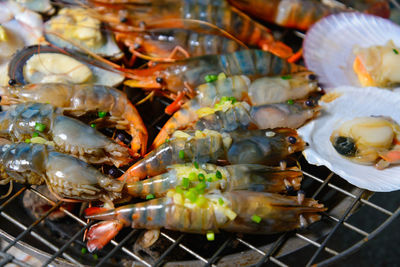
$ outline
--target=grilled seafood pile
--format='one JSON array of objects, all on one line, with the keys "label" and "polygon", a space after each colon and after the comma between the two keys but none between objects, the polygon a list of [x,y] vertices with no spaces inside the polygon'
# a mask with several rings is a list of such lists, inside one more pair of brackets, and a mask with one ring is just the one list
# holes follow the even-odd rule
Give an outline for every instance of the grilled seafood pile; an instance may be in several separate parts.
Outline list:
[{"label": "grilled seafood pile", "polygon": [[[302,171],[296,163],[302,152],[318,165],[324,157],[308,151],[329,142],[328,152],[337,151],[341,160],[350,159],[390,171],[400,159],[398,151],[399,126],[389,118],[391,114],[376,112],[360,119],[349,118],[349,122],[341,127],[337,121],[331,122],[337,130],[329,133],[328,139],[317,145],[309,128],[326,118],[330,107],[320,103],[321,95],[327,102],[339,96],[324,95],[318,70],[312,71],[297,62],[302,54],[280,40],[279,36],[250,16],[285,27],[306,30],[324,16],[344,11],[348,17],[354,9],[388,18],[388,1],[346,1],[342,6],[329,1],[262,1],[226,0],[211,1],[197,0],[90,0],[66,5],[60,2],[57,7],[40,9],[44,17],[13,2],[2,2],[9,9],[10,19],[0,25],[0,46],[7,48],[0,54],[6,78],[1,78],[0,147],[0,184],[17,182],[28,185],[45,185],[57,199],[72,202],[91,202],[81,217],[90,220],[100,220],[89,228],[86,237],[88,251],[100,250],[125,227],[147,229],[156,236],[161,228],[205,235],[210,242],[219,231],[255,234],[271,234],[303,228],[319,220],[327,208],[316,200],[305,197],[301,189]],[[382,65],[394,72],[384,71],[389,77],[364,70],[372,68],[366,60],[377,50],[383,50],[378,46],[366,52],[360,47],[351,63],[362,84],[384,86],[398,83],[397,68],[392,67],[398,55],[399,44],[389,43],[380,57],[388,59]],[[153,100],[154,96],[167,98],[172,103],[164,110],[170,117],[153,139],[142,119],[141,103]],[[11,26],[11,18],[21,21],[21,12],[34,21],[28,36],[37,36],[37,41],[24,42]],[[374,149],[364,146],[370,140],[376,143]],[[141,100],[132,96],[138,92],[146,97]],[[365,124],[371,125],[373,135],[365,130]],[[318,57],[318,47],[314,47],[313,55]],[[158,121],[151,121],[152,128]]]}]

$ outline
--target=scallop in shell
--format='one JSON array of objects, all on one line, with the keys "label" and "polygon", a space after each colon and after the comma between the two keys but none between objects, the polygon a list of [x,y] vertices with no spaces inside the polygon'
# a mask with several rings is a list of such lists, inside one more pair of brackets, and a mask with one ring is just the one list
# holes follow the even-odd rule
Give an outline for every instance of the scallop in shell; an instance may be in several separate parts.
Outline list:
[{"label": "scallop in shell", "polygon": [[23,49],[14,55],[9,65],[8,73],[9,77],[19,84],[36,83],[60,82],[65,83],[77,83],[75,84],[89,83],[110,86],[118,86],[124,79],[124,75],[117,71],[112,70],[103,63],[87,56],[77,53],[72,53],[48,46],[39,46],[35,45]]},{"label": "scallop in shell", "polygon": [[89,11],[86,9],[76,7],[72,8],[64,8],[59,11],[58,15],[54,16],[45,23],[45,36],[48,41],[56,46],[73,50],[81,50],[80,47],[85,50],[88,50],[101,56],[116,58],[122,57],[122,52],[116,43],[112,34],[108,31],[106,32],[100,20],[91,17]]},{"label": "scallop in shell", "polygon": [[[356,57],[353,49],[360,48],[366,48],[376,46],[383,46],[392,41],[397,47],[400,46],[400,27],[389,20],[371,15],[356,13],[342,13],[329,16],[316,23],[307,33],[303,44],[304,52],[304,59],[307,67],[318,75],[320,82],[328,91],[338,86],[347,85],[360,87],[362,86],[353,68]],[[394,51],[392,56],[398,56]]]},{"label": "scallop in shell", "polygon": [[[400,122],[400,108],[398,104],[400,100],[400,94],[390,91],[372,87],[361,88],[346,86],[338,88],[324,96],[320,104],[322,108],[321,116],[304,126],[298,130],[299,134],[309,145],[303,153],[307,161],[312,164],[319,165],[324,165],[337,174],[352,184],[373,191],[386,192],[400,189],[400,165],[393,165],[380,171],[372,165],[363,165],[348,159],[343,154],[351,155],[354,151],[346,140],[338,141],[338,145],[342,146],[340,155],[331,142],[331,136],[336,137],[335,134],[344,123],[357,119],[374,116],[390,118],[397,123]],[[373,160],[364,164],[373,164]]]}]

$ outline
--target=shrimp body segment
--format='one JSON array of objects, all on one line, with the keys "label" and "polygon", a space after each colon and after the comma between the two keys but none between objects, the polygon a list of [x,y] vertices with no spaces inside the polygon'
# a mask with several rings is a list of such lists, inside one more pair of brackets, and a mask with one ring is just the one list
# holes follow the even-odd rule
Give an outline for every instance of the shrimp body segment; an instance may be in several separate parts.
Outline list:
[{"label": "shrimp body segment", "polygon": [[167,166],[179,163],[193,162],[204,163],[208,162],[215,163],[221,160],[227,161],[233,164],[277,164],[281,160],[293,153],[304,149],[305,144],[298,135],[296,130],[287,128],[279,128],[270,130],[238,130],[228,133],[220,133],[212,130],[196,131],[179,131],[175,132],[172,138],[148,154],[144,158],[133,165],[119,179],[128,181],[141,179],[147,176],[154,176],[162,173],[167,170]]},{"label": "shrimp body segment", "polygon": [[[304,199],[303,203],[298,203],[297,198],[262,192],[240,191],[209,194],[204,195],[204,202],[200,205],[193,203],[185,198],[179,197],[179,193],[173,193],[166,197],[135,204],[120,207],[116,209],[99,212],[92,210],[88,210],[86,218],[101,220],[106,220],[90,227],[87,245],[89,251],[101,248],[111,240],[118,232],[123,227],[154,229],[164,228],[189,233],[205,233],[209,231],[218,232],[222,230],[245,233],[262,234],[270,234],[287,231],[306,226],[310,223],[320,220],[320,215],[316,212],[321,212],[326,209],[314,199]],[[254,216],[259,220],[255,221]]]},{"label": "shrimp body segment", "polygon": [[98,122],[95,122],[98,127],[102,125],[110,125],[120,129],[128,131],[132,137],[131,149],[136,152],[140,149],[143,156],[146,152],[147,148],[147,139],[148,137],[147,130],[137,110],[128,99],[125,93],[112,87],[97,85],[79,85],[56,83],[45,83],[41,84],[30,84],[22,86],[13,86],[0,88],[1,104],[10,104],[24,102],[50,103],[55,106],[62,108],[65,114],[76,116],[80,116],[90,112],[109,112],[111,116],[108,116]]},{"label": "shrimp body segment", "polygon": [[109,139],[91,127],[80,121],[60,114],[61,112],[49,104],[31,103],[27,102],[13,106],[6,111],[0,112],[0,136],[15,142],[25,141],[46,143],[55,146],[56,150],[63,153],[69,153],[89,163],[98,164],[104,163],[119,166],[128,164],[130,160],[128,149]]},{"label": "shrimp body segment", "polygon": [[124,183],[112,179],[104,175],[96,169],[88,164],[72,156],[54,151],[51,147],[41,144],[14,143],[10,144],[0,145],[1,184],[5,184],[11,181],[15,181],[19,183],[27,183],[33,185],[38,185],[46,183],[50,191],[60,198],[65,198],[84,201],[100,200],[106,202],[119,198],[123,189]]},{"label": "shrimp body segment", "polygon": [[284,192],[292,190],[299,190],[302,177],[302,172],[296,167],[283,170],[278,167],[273,167],[254,164],[245,164],[229,165],[224,167],[211,164],[202,164],[197,167],[191,163],[185,164],[177,164],[168,167],[168,172],[159,175],[142,181],[133,182],[126,185],[127,191],[131,196],[143,198],[151,194],[157,197],[165,196],[168,190],[182,185],[184,178],[189,179],[190,184],[197,185],[204,182],[206,186],[206,190],[210,191],[218,189],[224,192],[239,190],[245,190],[271,192]]}]

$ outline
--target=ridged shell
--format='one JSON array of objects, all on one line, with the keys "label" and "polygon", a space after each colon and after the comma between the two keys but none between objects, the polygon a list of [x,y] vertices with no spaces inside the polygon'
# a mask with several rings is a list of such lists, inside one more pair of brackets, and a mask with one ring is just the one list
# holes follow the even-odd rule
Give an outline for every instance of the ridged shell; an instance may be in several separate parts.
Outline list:
[{"label": "ridged shell", "polygon": [[348,85],[361,87],[352,66],[355,58],[353,52],[354,46],[367,47],[386,44],[389,40],[393,40],[396,45],[400,47],[400,27],[389,20],[371,15],[363,14],[362,13],[341,13],[329,16],[319,21],[307,32],[305,40],[303,44],[304,52],[304,58],[306,66],[317,74],[320,82],[324,88],[328,91],[338,86]]},{"label": "ridged shell", "polygon": [[317,165],[324,165],[353,185],[373,191],[386,192],[400,189],[400,165],[392,165],[383,170],[379,170],[371,165],[361,165],[344,158],[337,153],[330,141],[330,137],[333,131],[344,122],[354,118],[375,115],[389,116],[398,123],[400,122],[400,94],[395,92],[372,87],[360,88],[346,86],[336,88],[334,92],[338,93],[342,95],[331,102],[327,103],[321,101],[321,105],[323,109],[320,117],[312,121],[298,130],[299,135],[310,145],[302,152],[309,163]]}]

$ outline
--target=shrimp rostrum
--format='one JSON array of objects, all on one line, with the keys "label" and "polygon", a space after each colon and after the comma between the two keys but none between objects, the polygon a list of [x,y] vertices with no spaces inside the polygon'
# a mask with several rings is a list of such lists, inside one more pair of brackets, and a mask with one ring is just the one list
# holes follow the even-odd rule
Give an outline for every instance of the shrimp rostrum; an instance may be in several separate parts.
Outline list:
[{"label": "shrimp rostrum", "polygon": [[16,142],[22,142],[45,143],[54,146],[58,152],[71,154],[89,163],[96,164],[104,163],[119,166],[129,164],[130,158],[127,148],[122,146],[105,136],[93,128],[78,120],[60,114],[55,107],[49,104],[32,103],[28,102],[13,106],[6,111],[0,112],[0,137]]},{"label": "shrimp rostrum", "polygon": [[259,130],[238,130],[227,133],[220,133],[212,130],[196,131],[176,131],[173,136],[162,145],[150,152],[142,159],[130,167],[119,179],[128,181],[141,179],[147,176],[154,176],[165,172],[168,166],[179,163],[195,162],[202,163],[216,163],[222,161],[228,162],[232,164],[277,164],[291,154],[304,149],[305,143],[298,135],[296,130],[287,128],[275,128],[277,129]]},{"label": "shrimp rostrum", "polygon": [[91,208],[86,210],[86,218],[100,220],[104,220],[90,227],[87,237],[87,246],[89,251],[100,249],[105,245],[124,227],[155,229],[164,228],[183,232],[196,233],[218,232],[222,230],[234,232],[257,234],[270,234],[292,230],[302,227],[319,220],[321,216],[317,213],[326,210],[322,204],[318,204],[317,200],[305,198],[301,203],[296,197],[283,196],[278,194],[261,192],[239,191],[201,195],[194,199],[172,190],[165,198],[160,198],[136,204],[124,206],[111,210],[105,210],[101,208]]},{"label": "shrimp rostrum", "polygon": [[51,103],[55,106],[61,108],[65,114],[78,117],[90,112],[109,113],[111,116],[106,116],[95,121],[97,127],[104,125],[109,125],[114,126],[118,129],[126,130],[132,136],[131,149],[135,152],[140,149],[142,155],[146,154],[147,146],[147,139],[148,137],[147,130],[137,110],[128,99],[125,93],[112,87],[97,85],[79,85],[56,83],[44,83],[40,84],[31,84],[19,86],[0,87],[1,105],[13,104],[27,102]]},{"label": "shrimp rostrum", "polygon": [[40,185],[45,183],[53,194],[59,198],[65,198],[70,200],[89,201],[99,200],[110,203],[112,200],[120,198],[125,183],[110,178],[104,175],[93,167],[75,157],[55,151],[52,147],[41,144],[16,143],[0,145],[0,159],[1,173],[0,171],[1,184],[5,184],[11,181],[33,185]]},{"label": "shrimp rostrum", "polygon": [[197,164],[188,163],[186,164],[177,164],[168,167],[168,172],[159,175],[142,181],[137,181],[126,185],[127,192],[132,196],[136,197],[145,198],[149,195],[153,195],[157,197],[165,196],[168,190],[178,187],[185,188],[192,186],[203,187],[206,191],[219,190],[223,191],[246,190],[255,191],[274,192],[278,193],[288,191],[299,190],[302,177],[302,172],[296,167],[289,168],[284,170],[279,167],[273,167],[255,164],[241,164],[224,166],[224,167],[211,164]]}]

